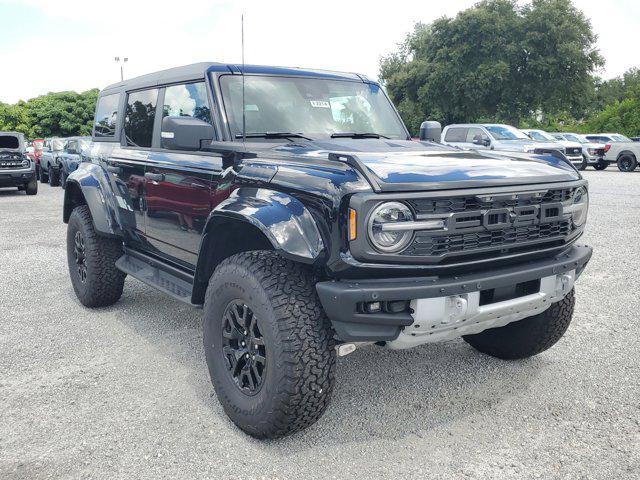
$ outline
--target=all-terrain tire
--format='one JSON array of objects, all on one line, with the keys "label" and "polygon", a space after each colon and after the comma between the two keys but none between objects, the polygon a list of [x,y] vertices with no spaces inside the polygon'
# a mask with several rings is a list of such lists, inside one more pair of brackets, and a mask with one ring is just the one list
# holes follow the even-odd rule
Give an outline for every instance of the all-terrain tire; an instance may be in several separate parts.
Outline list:
[{"label": "all-terrain tire", "polygon": [[[204,348],[211,379],[219,400],[230,419],[247,434],[257,438],[278,438],[306,428],[318,420],[328,406],[334,385],[336,357],[333,338],[333,331],[317,296],[312,271],[271,251],[254,251],[235,255],[223,261],[212,274],[207,290],[204,308]],[[259,389],[251,394],[243,391],[231,373],[232,365],[225,357],[223,342],[224,316],[230,306],[239,301],[250,308],[255,316],[265,350],[266,360]]]},{"label": "all-terrain tire", "polygon": [[540,353],[550,348],[564,335],[571,321],[575,302],[574,289],[562,301],[554,303],[545,311],[540,314],[496,328],[486,330],[478,334],[463,336],[463,339],[478,351],[498,358],[510,360],[526,358]]},{"label": "all-terrain tire", "polygon": [[[126,274],[116,268],[115,263],[123,254],[122,244],[119,240],[100,236],[95,232],[90,212],[88,206],[82,205],[74,209],[70,216],[67,231],[67,252],[69,271],[74,290],[81,303],[87,307],[102,307],[111,305],[119,300],[122,294]],[[78,233],[83,245],[82,263],[86,268],[83,275],[80,271],[80,264],[76,255]]]},{"label": "all-terrain tire", "polygon": [[622,172],[631,172],[635,170],[638,164],[636,157],[631,154],[623,154],[618,158],[617,163],[618,168]]},{"label": "all-terrain tire", "polygon": [[50,169],[49,178],[49,182],[50,186],[55,187],[60,186],[60,169],[55,168],[51,170]]},{"label": "all-terrain tire", "polygon": [[26,193],[26,195],[36,195],[38,191],[38,183],[36,178],[35,177],[27,184],[26,184],[24,189]]}]

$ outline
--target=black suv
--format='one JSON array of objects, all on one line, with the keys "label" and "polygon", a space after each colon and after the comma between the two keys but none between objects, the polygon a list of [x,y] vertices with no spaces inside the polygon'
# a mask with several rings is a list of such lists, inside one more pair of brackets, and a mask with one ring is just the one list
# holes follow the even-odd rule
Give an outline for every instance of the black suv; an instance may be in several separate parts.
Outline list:
[{"label": "black suv", "polygon": [[109,86],[99,94],[89,160],[68,176],[64,203],[69,271],[74,289],[83,306],[102,307],[119,300],[127,274],[177,299],[204,308],[204,350],[213,385],[227,414],[242,430],[258,438],[278,437],[309,426],[323,414],[333,390],[336,359],[367,343],[397,349],[461,337],[479,351],[504,359],[518,359],[541,353],[559,340],[570,323],[574,305],[574,283],[591,257],[591,248],[575,243],[584,231],[588,206],[587,183],[563,155],[464,151],[439,144],[440,126],[426,121],[419,142],[413,140],[381,86],[361,75],[299,69],[202,63],[151,74]]},{"label": "black suv", "polygon": [[35,167],[35,163],[28,158],[26,151],[24,134],[16,132],[0,132],[0,188],[12,187],[16,187],[20,190],[25,191],[27,195],[36,195],[38,190]]}]

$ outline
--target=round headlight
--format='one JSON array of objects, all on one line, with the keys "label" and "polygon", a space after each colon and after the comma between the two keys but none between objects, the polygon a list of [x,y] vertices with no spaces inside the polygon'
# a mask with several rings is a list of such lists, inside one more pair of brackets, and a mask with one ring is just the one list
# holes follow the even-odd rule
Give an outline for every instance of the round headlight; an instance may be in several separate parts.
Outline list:
[{"label": "round headlight", "polygon": [[398,202],[389,202],[378,205],[372,212],[369,218],[368,225],[369,240],[375,248],[381,252],[386,253],[392,253],[400,251],[408,245],[413,235],[413,231],[399,228],[395,231],[394,227],[398,227],[401,222],[406,222],[413,221],[413,215],[409,207],[402,203]]},{"label": "round headlight", "polygon": [[31,162],[27,159],[24,159],[21,163],[22,167],[29,167],[30,163]]},{"label": "round headlight", "polygon": [[579,227],[585,224],[587,218],[588,208],[588,193],[586,187],[579,187],[575,192],[573,196],[573,211],[572,216],[573,222],[576,227]]}]

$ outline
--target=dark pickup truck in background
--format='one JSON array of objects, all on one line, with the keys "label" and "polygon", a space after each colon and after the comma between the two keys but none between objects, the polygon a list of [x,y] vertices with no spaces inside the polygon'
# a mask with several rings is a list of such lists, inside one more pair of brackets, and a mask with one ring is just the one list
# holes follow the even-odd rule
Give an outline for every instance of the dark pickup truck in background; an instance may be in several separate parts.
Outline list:
[{"label": "dark pickup truck in background", "polygon": [[25,140],[23,133],[11,132],[0,132],[0,188],[15,187],[29,195],[33,195],[37,194],[38,188],[36,176],[35,163],[26,154]]},{"label": "dark pickup truck in background", "polygon": [[120,299],[127,274],[185,303],[204,306],[204,352],[211,379],[224,410],[238,427],[258,438],[279,437],[312,425],[327,408],[335,380],[336,358],[368,343],[397,350],[460,337],[481,352],[503,359],[518,359],[537,354],[556,344],[569,326],[574,308],[574,284],[591,257],[591,248],[577,243],[585,228],[588,206],[588,183],[563,155],[462,150],[440,144],[440,125],[425,121],[420,141],[413,141],[381,85],[361,75],[289,68],[200,63],[147,75],[111,85],[99,93],[89,162],[83,162],[67,179],[64,203],[69,273],[76,296],[87,308],[111,305]]}]

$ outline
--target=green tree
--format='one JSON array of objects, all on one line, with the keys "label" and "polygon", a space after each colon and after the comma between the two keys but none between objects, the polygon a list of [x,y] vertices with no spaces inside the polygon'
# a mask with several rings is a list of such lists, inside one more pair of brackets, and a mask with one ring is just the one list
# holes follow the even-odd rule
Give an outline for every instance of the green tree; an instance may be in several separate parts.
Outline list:
[{"label": "green tree", "polygon": [[21,101],[13,105],[0,104],[0,130],[14,130],[22,132],[29,138],[37,137],[87,135],[91,133],[94,112],[98,93],[98,89],[92,89],[82,93],[66,92],[49,93],[29,100],[27,102]]},{"label": "green tree", "polygon": [[578,114],[584,110],[595,93],[591,73],[604,62],[594,47],[595,38],[589,20],[568,0],[535,0],[520,8],[515,0],[485,0],[461,12],[454,18],[443,17],[429,25],[417,24],[398,51],[381,60],[380,78],[412,131],[417,132],[420,121],[428,117],[447,123],[486,120],[504,121],[518,125],[521,119],[542,111],[553,113],[567,111]]}]

